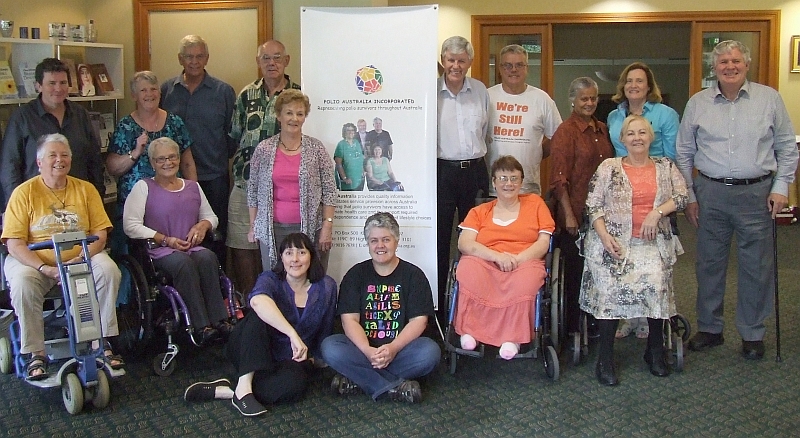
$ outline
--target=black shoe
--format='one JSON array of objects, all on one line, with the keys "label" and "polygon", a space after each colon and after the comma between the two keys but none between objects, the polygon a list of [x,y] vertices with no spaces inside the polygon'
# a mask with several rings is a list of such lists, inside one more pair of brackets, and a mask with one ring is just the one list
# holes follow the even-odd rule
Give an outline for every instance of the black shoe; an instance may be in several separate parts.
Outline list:
[{"label": "black shoe", "polygon": [[266,408],[257,401],[253,393],[249,393],[240,399],[234,394],[232,401],[233,406],[243,415],[248,417],[261,415],[268,412],[268,409]]},{"label": "black shoe", "polygon": [[724,339],[722,333],[715,334],[713,333],[699,331],[689,341],[688,346],[689,350],[694,351],[704,351],[716,346],[723,345]]},{"label": "black shoe", "polygon": [[200,334],[200,342],[199,340],[200,345],[206,345],[219,338],[219,333],[214,327],[208,326],[203,328]]},{"label": "black shoe", "polygon": [[221,386],[230,387],[231,384],[229,380],[223,378],[210,382],[197,382],[186,388],[184,395],[184,400],[188,402],[194,402],[211,401],[215,399],[215,392],[216,388]]},{"label": "black shoe", "polygon": [[665,377],[671,375],[671,370],[665,359],[663,349],[657,351],[653,351],[646,349],[644,357],[644,361],[649,365],[651,374],[660,377]]},{"label": "black shoe", "polygon": [[759,360],[763,359],[765,349],[763,341],[742,341],[742,354],[745,359],[752,360]]},{"label": "black shoe", "polygon": [[414,404],[421,402],[422,398],[421,388],[418,382],[413,380],[406,380],[396,387],[389,390],[388,393],[389,398],[394,401],[400,401]]},{"label": "black shoe", "polygon": [[333,393],[339,395],[353,395],[362,393],[361,389],[352,381],[348,378],[340,374],[336,374],[332,379],[330,388]]},{"label": "black shoe", "polygon": [[618,380],[616,374],[613,360],[607,363],[602,362],[598,360],[596,367],[596,376],[598,380],[602,385],[609,386],[614,386],[618,384]]}]

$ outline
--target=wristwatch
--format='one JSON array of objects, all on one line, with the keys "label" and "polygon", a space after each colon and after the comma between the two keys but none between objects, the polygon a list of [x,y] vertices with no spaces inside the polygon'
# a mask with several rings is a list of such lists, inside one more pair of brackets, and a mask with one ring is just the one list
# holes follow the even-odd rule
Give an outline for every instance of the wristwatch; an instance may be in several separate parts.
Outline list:
[{"label": "wristwatch", "polygon": [[659,216],[664,217],[664,214],[662,210],[660,209],[656,209],[656,211],[661,215]]},{"label": "wristwatch", "polygon": [[135,162],[137,160],[132,156],[132,152],[129,152],[128,155],[131,161]]},{"label": "wristwatch", "polygon": [[330,222],[332,223],[333,222],[333,218],[332,217],[331,217],[324,218],[324,221]]},{"label": "wristwatch", "polygon": [[164,237],[161,242],[161,246],[164,247],[168,246],[167,245],[167,237],[165,234]]}]

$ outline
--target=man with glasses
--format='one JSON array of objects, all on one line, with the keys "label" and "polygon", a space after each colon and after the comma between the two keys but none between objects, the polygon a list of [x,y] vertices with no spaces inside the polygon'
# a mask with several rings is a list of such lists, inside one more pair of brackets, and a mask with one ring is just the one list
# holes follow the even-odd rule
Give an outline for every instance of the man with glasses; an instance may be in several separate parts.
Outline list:
[{"label": "man with glasses", "polygon": [[444,71],[437,83],[438,117],[437,157],[437,257],[439,298],[438,313],[440,320],[445,321],[447,304],[445,298],[446,281],[449,265],[454,215],[457,209],[459,223],[463,222],[469,210],[475,206],[475,198],[479,191],[486,193],[489,185],[488,171],[484,158],[487,150],[486,143],[488,124],[489,98],[486,88],[479,80],[466,77],[474,57],[474,49],[469,41],[459,36],[453,36],[444,41],[441,52],[441,63]]},{"label": "man with glasses", "polygon": [[[367,133],[366,138],[366,144],[372,145],[370,147],[379,146],[382,148],[382,156],[392,160],[393,154],[393,143],[389,132],[382,129],[382,119],[376,116],[373,120],[373,130]],[[372,154],[372,150],[368,151],[370,157]]]},{"label": "man with glasses", "polygon": [[[160,106],[168,112],[178,115],[184,122],[193,140],[192,153],[196,165],[198,181],[214,212],[219,218],[219,231],[225,234],[227,226],[228,199],[230,195],[228,161],[235,151],[237,144],[229,136],[235,98],[235,91],[230,85],[209,75],[205,69],[209,59],[207,44],[202,37],[195,35],[187,35],[181,40],[178,60],[183,69],[181,74],[164,82],[161,86],[161,99]],[[225,267],[227,251],[224,244],[220,243],[212,248],[221,264]]]},{"label": "man with glasses", "polygon": [[[526,83],[528,68],[528,53],[521,45],[512,44],[502,48],[500,52],[500,67],[501,83],[488,89],[490,102],[489,119],[490,137],[492,141],[488,148],[486,165],[490,166],[499,156],[510,155],[514,157],[522,164],[525,176],[520,193],[533,193],[542,194],[540,180],[540,161],[549,155],[549,142],[562,120],[555,103],[546,92]],[[492,187],[489,194],[494,195]]]},{"label": "man with glasses", "polygon": [[250,229],[249,211],[246,196],[247,185],[250,174],[250,159],[258,143],[279,133],[280,127],[274,107],[278,95],[285,89],[301,89],[284,73],[290,59],[283,44],[275,40],[270,40],[258,47],[256,60],[263,76],[245,87],[236,99],[230,135],[238,147],[233,157],[233,168],[234,184],[229,201],[227,243],[232,252],[235,279],[240,291],[246,294],[250,292],[261,269],[259,245],[248,241],[247,234]]}]

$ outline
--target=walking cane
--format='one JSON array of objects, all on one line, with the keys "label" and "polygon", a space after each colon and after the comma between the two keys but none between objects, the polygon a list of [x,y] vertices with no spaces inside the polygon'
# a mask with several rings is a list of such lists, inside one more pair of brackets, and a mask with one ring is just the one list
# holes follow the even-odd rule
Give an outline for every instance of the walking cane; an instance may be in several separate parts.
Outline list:
[{"label": "walking cane", "polygon": [[776,328],[776,362],[781,362],[780,343],[780,327],[779,304],[778,277],[778,269],[777,262],[778,264],[777,233],[777,220],[773,219],[772,229],[773,241],[774,281],[775,320]]}]

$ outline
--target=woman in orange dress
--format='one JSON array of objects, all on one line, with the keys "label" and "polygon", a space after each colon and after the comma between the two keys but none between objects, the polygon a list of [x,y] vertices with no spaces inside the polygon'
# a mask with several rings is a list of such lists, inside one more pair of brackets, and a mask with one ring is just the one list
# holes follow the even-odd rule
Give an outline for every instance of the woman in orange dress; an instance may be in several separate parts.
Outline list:
[{"label": "woman in orange dress", "polygon": [[457,245],[462,254],[456,274],[459,285],[459,295],[454,323],[456,332],[461,335],[461,348],[469,350],[475,349],[478,342],[500,347],[500,356],[511,360],[519,351],[520,345],[531,342],[534,336],[535,299],[546,277],[544,261],[554,227],[554,222],[548,209],[541,197],[535,194],[520,195],[520,188],[524,175],[522,165],[513,156],[500,156],[491,167],[492,180],[498,199],[472,208],[460,226],[461,232]]}]

